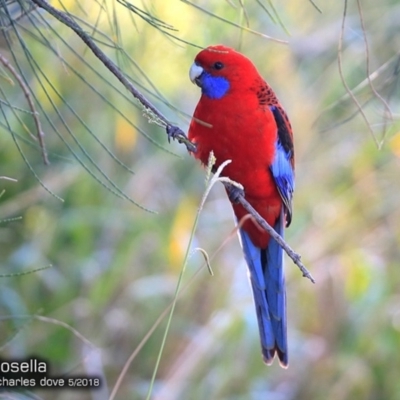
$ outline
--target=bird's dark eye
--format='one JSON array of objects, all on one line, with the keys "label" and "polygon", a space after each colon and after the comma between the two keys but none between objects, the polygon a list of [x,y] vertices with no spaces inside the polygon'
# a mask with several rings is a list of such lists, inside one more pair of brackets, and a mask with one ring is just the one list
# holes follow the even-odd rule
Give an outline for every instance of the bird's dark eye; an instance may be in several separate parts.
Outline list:
[{"label": "bird's dark eye", "polygon": [[224,66],[225,65],[221,62],[218,61],[213,64],[213,68],[217,70],[221,70]]}]

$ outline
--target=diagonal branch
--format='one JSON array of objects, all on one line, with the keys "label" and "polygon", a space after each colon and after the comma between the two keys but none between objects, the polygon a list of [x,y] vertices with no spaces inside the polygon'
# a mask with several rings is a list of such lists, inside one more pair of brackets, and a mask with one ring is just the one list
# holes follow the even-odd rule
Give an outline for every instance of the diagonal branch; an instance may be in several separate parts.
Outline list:
[{"label": "diagonal branch", "polygon": [[[171,138],[185,145],[188,151],[192,152],[196,152],[196,145],[190,141],[185,134],[179,127],[172,124],[167,119],[141,92],[137,90],[115,63],[109,58],[104,53],[95,43],[89,35],[75,22],[71,16],[53,7],[45,0],[30,0],[35,4],[46,11],[59,21],[67,26],[75,32],[91,50],[94,54],[105,66],[143,106],[147,114],[149,120],[165,128],[169,141]],[[290,247],[284,240],[258,213],[245,198],[243,194],[237,194],[236,199],[249,213],[279,244],[302,272],[304,277],[306,277],[315,283],[313,278],[301,261],[301,256],[293,251]],[[228,190],[232,187],[232,183],[226,182],[222,182]]]},{"label": "diagonal branch", "polygon": [[35,4],[46,11],[62,23],[67,26],[75,32],[90,49],[94,54],[105,66],[124,86],[143,106],[147,115],[148,119],[167,129],[165,130],[173,130],[176,136],[175,138],[180,142],[185,143],[186,147],[191,151],[195,151],[195,147],[187,138],[183,131],[178,127],[171,124],[163,114],[138,90],[137,90],[116,64],[98,47],[90,36],[75,21],[70,15],[55,8],[45,0],[30,0]]},{"label": "diagonal branch", "polygon": [[[263,229],[281,246],[294,263],[298,266],[304,277],[310,279],[312,283],[316,283],[314,279],[310,273],[301,261],[301,256],[292,249],[286,242],[261,216],[245,198],[243,194],[238,194],[235,200],[242,205]],[[228,191],[231,189],[232,184],[230,183],[222,182]]]}]

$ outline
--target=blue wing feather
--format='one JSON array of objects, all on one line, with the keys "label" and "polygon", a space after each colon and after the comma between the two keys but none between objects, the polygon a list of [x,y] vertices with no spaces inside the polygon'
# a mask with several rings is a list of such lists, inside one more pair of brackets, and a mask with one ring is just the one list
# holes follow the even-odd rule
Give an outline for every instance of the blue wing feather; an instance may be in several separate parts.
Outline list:
[{"label": "blue wing feather", "polygon": [[279,193],[285,206],[286,210],[288,214],[287,219],[287,225],[289,225],[291,220],[292,212],[292,200],[294,188],[294,173],[291,161],[292,156],[291,151],[287,151],[283,146],[279,138],[278,139],[275,146],[276,148],[275,157],[270,169],[275,182]]},{"label": "blue wing feather", "polygon": [[277,127],[277,136],[275,158],[270,168],[278,190],[286,210],[286,226],[290,225],[292,217],[292,197],[294,189],[294,172],[293,168],[294,162],[294,150],[290,123],[286,114],[282,107],[277,104],[275,105],[270,105],[269,107],[274,117]]}]

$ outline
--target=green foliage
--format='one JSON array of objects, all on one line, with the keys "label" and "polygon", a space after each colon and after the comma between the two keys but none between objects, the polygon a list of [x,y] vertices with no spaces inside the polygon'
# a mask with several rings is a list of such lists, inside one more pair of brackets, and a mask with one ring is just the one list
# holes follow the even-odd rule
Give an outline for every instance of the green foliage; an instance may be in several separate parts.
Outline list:
[{"label": "green foliage", "polygon": [[[262,365],[257,327],[242,253],[237,239],[230,207],[220,184],[215,185],[202,209],[192,246],[188,247],[203,192],[205,173],[178,143],[168,144],[165,131],[145,118],[143,109],[72,31],[39,8],[29,14],[14,9],[15,1],[0,2],[0,20],[3,28],[0,53],[14,68],[15,74],[2,62],[0,66],[0,326],[0,359],[20,358],[34,355],[48,360],[54,374],[99,375],[104,381],[95,398],[90,391],[50,390],[1,393],[0,398],[81,399],[108,399],[116,385],[115,399],[146,399],[165,330],[169,306],[177,300],[152,391],[154,399],[382,399],[398,399],[400,391],[398,350],[400,345],[399,281],[398,268],[400,235],[399,186],[398,172],[400,152],[398,19],[399,5],[391,0],[362,2],[362,20],[357,2],[318,3],[321,13],[309,1],[267,2],[183,2],[148,1],[58,2],[58,8],[68,10],[108,56],[116,62],[130,80],[169,119],[185,130],[200,93],[188,80],[188,69],[199,47],[222,42],[247,54],[272,86],[289,114],[294,128],[296,153],[296,186],[293,224],[287,232],[287,241],[296,250],[317,281],[316,286],[303,279],[290,260],[286,260],[290,363],[289,370]],[[190,254],[178,298],[175,293],[187,250]],[[194,248],[203,248],[209,255],[213,276],[209,274],[203,255]],[[37,119],[44,134],[44,149],[38,140]],[[19,76],[29,90],[34,109],[30,105]],[[42,163],[46,151],[51,165]],[[137,349],[123,374],[124,365]],[[344,5],[348,4],[342,30]]]}]

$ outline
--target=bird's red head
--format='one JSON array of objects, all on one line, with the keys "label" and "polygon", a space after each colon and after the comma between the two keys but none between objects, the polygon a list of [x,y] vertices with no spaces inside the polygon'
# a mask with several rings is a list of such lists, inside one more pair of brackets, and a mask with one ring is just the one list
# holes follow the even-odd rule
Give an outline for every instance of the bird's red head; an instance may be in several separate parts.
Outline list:
[{"label": "bird's red head", "polygon": [[237,89],[240,90],[251,87],[255,80],[260,77],[259,73],[253,64],[248,58],[231,48],[221,45],[210,46],[198,53],[192,66],[191,66],[189,74],[191,81],[201,87],[203,94],[211,98],[218,99],[222,98],[227,92],[231,93]]}]

